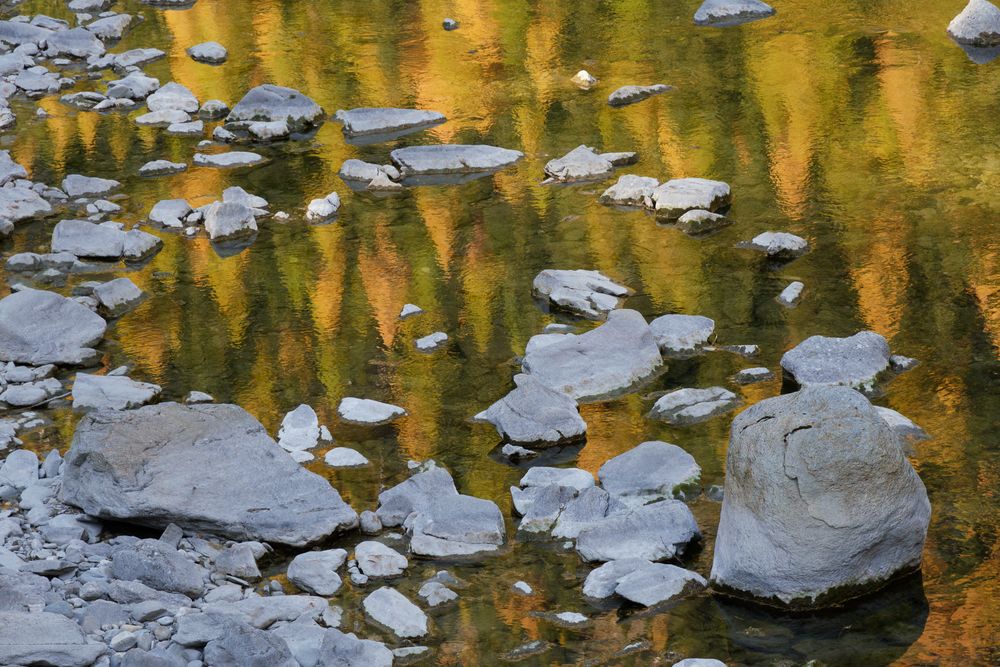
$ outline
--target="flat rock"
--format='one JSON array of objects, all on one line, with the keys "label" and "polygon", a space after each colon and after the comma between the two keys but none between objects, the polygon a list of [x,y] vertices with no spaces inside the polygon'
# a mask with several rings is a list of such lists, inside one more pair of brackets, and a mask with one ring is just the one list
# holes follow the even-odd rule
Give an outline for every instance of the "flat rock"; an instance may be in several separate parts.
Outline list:
[{"label": "flat rock", "polygon": [[879,375],[889,368],[890,350],[885,338],[875,332],[863,331],[844,338],[812,336],[785,353],[781,360],[781,366],[800,386],[841,385],[859,389],[872,389]]},{"label": "flat rock", "polygon": [[373,400],[345,397],[341,401],[338,407],[338,414],[342,420],[353,423],[371,425],[385,424],[407,414],[406,410],[397,406]]},{"label": "flat rock", "polygon": [[161,389],[158,385],[136,381],[124,376],[96,375],[77,373],[72,390],[74,408],[88,408],[122,410],[141,406],[150,402],[160,394]]},{"label": "flat rock", "polygon": [[708,582],[699,574],[671,564],[654,563],[648,566],[639,568],[621,578],[614,592],[628,600],[647,607],[671,602],[704,589]]},{"label": "flat rock", "polygon": [[773,8],[760,0],[705,0],[694,15],[694,24],[701,26],[708,26],[725,27],[739,25],[771,16],[776,12]]},{"label": "flat rock", "polygon": [[567,502],[559,516],[551,532],[552,536],[561,539],[576,539],[582,531],[597,525],[611,515],[625,513],[629,508],[619,497],[613,496],[600,487],[593,486],[582,490],[576,498]]},{"label": "flat rock", "polygon": [[332,217],[337,214],[341,204],[340,197],[336,192],[332,192],[324,197],[311,200],[307,207],[306,218],[313,221],[321,221]]},{"label": "flat rock", "polygon": [[417,510],[405,523],[411,536],[410,549],[414,554],[432,557],[466,556],[483,552],[496,551],[505,542],[505,527],[503,517],[497,505],[491,501],[464,495],[437,497],[427,505]]},{"label": "flat rock", "polygon": [[435,332],[415,340],[414,344],[417,349],[422,352],[431,352],[444,346],[448,339],[448,335],[443,332]]},{"label": "flat rock", "polygon": [[533,281],[533,293],[536,297],[545,299],[553,306],[590,319],[599,320],[605,319],[610,311],[619,307],[623,299],[633,292],[628,287],[618,284],[600,272],[591,270],[568,270],[548,269],[540,272]]},{"label": "flat rock", "polygon": [[78,257],[109,260],[116,260],[121,258],[124,252],[125,232],[114,224],[99,224],[83,220],[62,220],[53,228],[51,247],[53,253],[68,252]]},{"label": "flat rock", "polygon": [[715,329],[715,322],[708,317],[677,314],[668,314],[654,319],[649,325],[659,347],[664,354],[681,355],[694,353],[708,343]]},{"label": "flat rock", "polygon": [[185,51],[193,60],[204,63],[213,64],[220,64],[226,61],[228,53],[225,47],[217,42],[211,41],[207,41],[190,47]]},{"label": "flat rock", "polygon": [[195,598],[202,594],[209,572],[172,547],[159,540],[147,539],[124,545],[115,550],[111,560],[110,575],[116,579],[127,581],[138,581],[156,590],[179,593]]},{"label": "flat rock", "polygon": [[45,364],[57,364],[78,365],[94,357],[96,353],[91,347],[102,340],[107,324],[104,319],[76,301],[48,291],[25,289],[0,299],[0,361],[10,361],[38,366]]},{"label": "flat rock", "polygon": [[907,459],[894,432],[863,395],[846,387],[811,387],[759,402],[740,414],[733,422],[728,450],[722,512],[716,540],[711,578],[713,585],[729,593],[781,605],[810,608],[832,604],[878,587],[896,575],[919,568],[931,510],[925,487]]},{"label": "flat rock", "polygon": [[334,118],[343,124],[343,131],[346,136],[354,136],[388,134],[394,134],[404,132],[412,132],[445,122],[446,117],[441,113],[416,109],[386,108],[357,108],[348,110],[338,110]]},{"label": "flat rock", "polygon": [[389,155],[404,177],[433,174],[455,174],[499,170],[516,162],[524,156],[522,152],[486,145],[466,145],[443,144],[439,145],[412,146],[393,150]]},{"label": "flat rock", "polygon": [[425,636],[428,632],[428,619],[422,610],[397,591],[387,587],[382,587],[368,595],[363,602],[363,607],[367,615],[379,624],[388,628],[399,638],[412,638]]},{"label": "flat rock", "polygon": [[642,315],[635,311],[625,309],[610,311],[606,323],[580,336],[566,336],[543,347],[528,351],[522,362],[522,369],[551,388],[566,394],[578,401],[599,398],[628,390],[656,373],[663,362],[653,334]]},{"label": "flat rock", "polygon": [[148,218],[151,221],[168,227],[179,228],[184,225],[184,219],[192,212],[192,208],[185,199],[170,199],[157,202],[150,211]]},{"label": "flat rock", "polygon": [[256,153],[245,151],[231,151],[227,152],[211,154],[195,153],[193,157],[193,161],[196,166],[219,168],[234,168],[252,166],[262,163],[264,160],[263,156]]},{"label": "flat rock", "polygon": [[614,164],[607,158],[597,153],[594,149],[584,145],[580,145],[561,158],[550,160],[544,167],[545,174],[551,179],[562,182],[569,182],[591,180],[598,180],[606,177],[614,171]]},{"label": "flat rock", "polygon": [[652,192],[658,187],[659,183],[657,179],[635,175],[624,175],[619,177],[618,181],[602,193],[599,199],[600,203],[624,206],[645,206],[650,205]]},{"label": "flat rock", "polygon": [[206,664],[221,667],[299,667],[299,663],[294,659],[288,646],[279,636],[244,624],[233,624],[224,635],[208,643],[205,647],[203,656]]},{"label": "flat rock", "polygon": [[51,58],[56,58],[61,56],[81,59],[103,55],[106,50],[105,46],[95,34],[81,27],[65,30],[53,31],[46,39],[46,54]]},{"label": "flat rock", "polygon": [[536,487],[543,487],[551,485],[557,485],[569,487],[582,491],[595,485],[594,476],[590,472],[577,468],[561,468],[545,466],[535,466],[528,469],[519,482],[520,486],[525,488]]},{"label": "flat rock", "polygon": [[394,658],[393,653],[384,644],[371,640],[359,639],[352,633],[345,634],[336,629],[329,629],[325,631],[319,651],[319,665],[334,665],[346,667],[392,667]]},{"label": "flat rock", "polygon": [[458,595],[453,591],[443,584],[437,581],[428,581],[422,585],[418,592],[418,596],[425,600],[429,606],[435,607],[457,599]]},{"label": "flat rock", "polygon": [[685,425],[697,423],[725,413],[737,407],[740,401],[736,394],[722,387],[712,387],[710,388],[686,388],[670,392],[657,400],[649,414],[651,418],[658,419],[677,425]]},{"label": "flat rock", "polygon": [[107,652],[107,647],[100,643],[90,643],[78,625],[64,616],[47,612],[29,613],[2,611],[0,615],[0,665],[47,665],[59,667],[86,667],[91,665]]},{"label": "flat rock", "polygon": [[617,89],[609,95],[608,104],[613,107],[620,107],[629,105],[646,99],[652,96],[668,92],[673,87],[663,84],[656,84],[647,86],[631,85],[623,86]]},{"label": "flat rock", "polygon": [[251,89],[232,109],[226,119],[226,123],[259,121],[268,122],[284,121],[291,131],[303,131],[320,122],[324,115],[322,108],[310,98],[295,89],[269,84],[264,84]]},{"label": "flat rock", "polygon": [[666,498],[675,498],[685,490],[697,485],[700,478],[700,468],[691,455],[676,445],[659,441],[649,441],[640,444],[630,450],[610,459],[601,466],[597,474],[602,487],[609,493],[631,505],[639,505]]},{"label": "flat rock", "polygon": [[606,599],[614,594],[620,580],[633,572],[654,565],[651,561],[639,558],[624,558],[608,561],[591,571],[586,578],[583,587],[583,594],[589,598],[598,599]]},{"label": "flat rock", "polygon": [[585,436],[587,426],[579,414],[575,400],[564,394],[548,387],[531,375],[518,374],[514,376],[515,389],[486,409],[473,417],[474,421],[490,423],[495,426],[499,435],[507,441],[542,446],[552,446],[581,439]]},{"label": "flat rock", "polygon": [[190,89],[183,85],[175,82],[168,82],[146,98],[146,104],[151,112],[177,110],[190,114],[197,112],[200,106],[199,102]]},{"label": "flat rock", "polygon": [[373,541],[365,541],[358,544],[355,548],[355,559],[360,570],[366,575],[373,578],[394,577],[401,575],[408,566],[408,561],[404,556],[393,549],[379,542]]},{"label": "flat rock", "polygon": [[145,163],[138,170],[139,175],[148,177],[173,174],[182,172],[187,170],[187,164],[183,163],[172,162],[168,160],[154,160]]},{"label": "flat rock", "polygon": [[127,262],[135,262],[146,258],[154,254],[159,251],[163,244],[161,240],[155,236],[144,231],[132,228],[125,233],[123,247],[123,259]]},{"label": "flat rock", "polygon": [[712,212],[731,204],[731,191],[729,185],[721,181],[698,178],[681,178],[670,180],[657,187],[650,196],[657,216],[670,220],[674,220],[690,210],[704,210]]},{"label": "flat rock", "polygon": [[324,456],[324,460],[326,464],[334,467],[342,468],[359,467],[369,465],[369,460],[356,450],[351,448],[343,447],[336,447],[328,451]]},{"label": "flat rock", "polygon": [[159,527],[174,523],[188,530],[203,531],[242,540],[258,540],[302,546],[357,525],[357,516],[327,481],[295,464],[254,418],[237,406],[164,403],[123,412],[100,411],[88,414],[79,424],[63,466],[62,501],[76,506],[95,517]]},{"label": "flat rock", "polygon": [[336,594],[342,584],[341,579],[337,572],[347,559],[347,552],[341,548],[332,550],[308,552],[297,555],[288,566],[287,575],[290,582],[299,588],[309,593],[326,597]]},{"label": "flat rock", "polygon": [[1000,8],[987,0],[970,0],[966,6],[950,23],[947,29],[948,35],[959,44],[980,48],[1000,46]]},{"label": "flat rock", "polygon": [[0,187],[0,218],[13,223],[50,214],[53,210],[51,205],[34,190],[28,187],[17,185],[12,186]]},{"label": "flat rock", "polygon": [[804,239],[791,233],[770,231],[759,234],[748,243],[749,248],[764,253],[770,257],[778,259],[793,259],[806,253],[809,249],[809,243]]},{"label": "flat rock", "polygon": [[700,539],[700,532],[689,508],[680,500],[664,500],[623,512],[610,515],[595,525],[581,531],[577,537],[576,550],[585,561],[606,561],[624,558],[641,558],[652,561],[670,560],[683,554],[691,542]]},{"label": "flat rock", "polygon": [[676,227],[686,234],[693,236],[706,235],[733,223],[723,215],[700,209],[694,209],[686,212],[679,216],[676,221]]},{"label": "flat rock", "polygon": [[771,370],[765,367],[755,367],[751,368],[743,369],[735,373],[734,380],[737,384],[750,384],[773,379],[774,375]]}]

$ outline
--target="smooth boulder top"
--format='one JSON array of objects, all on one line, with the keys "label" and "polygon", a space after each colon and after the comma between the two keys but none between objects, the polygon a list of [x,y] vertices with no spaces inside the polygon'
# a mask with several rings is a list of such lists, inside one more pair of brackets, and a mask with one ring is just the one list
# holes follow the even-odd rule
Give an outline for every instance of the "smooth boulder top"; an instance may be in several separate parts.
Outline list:
[{"label": "smooth boulder top", "polygon": [[437,497],[408,518],[405,525],[411,536],[410,549],[414,554],[432,557],[457,557],[495,551],[504,544],[505,538],[504,518],[498,506],[493,501],[465,495]]},{"label": "smooth boulder top", "polygon": [[651,205],[651,197],[653,190],[659,186],[658,179],[630,174],[620,176],[617,182],[602,193],[599,199],[600,203],[624,206],[644,206]]},{"label": "smooth boulder top", "polygon": [[136,381],[125,376],[97,375],[77,373],[72,390],[74,408],[86,408],[122,410],[137,407],[148,403],[160,394],[161,389],[158,385]]},{"label": "smooth boulder top", "polygon": [[703,316],[676,314],[667,314],[659,317],[650,322],[650,327],[661,351],[666,354],[687,354],[695,352],[707,343],[714,332],[715,322],[711,319]]},{"label": "smooth boulder top", "polygon": [[391,159],[404,176],[436,174],[450,174],[495,171],[515,163],[523,157],[523,152],[486,145],[439,144],[407,147],[394,150],[390,153]]},{"label": "smooth boulder top", "polygon": [[533,294],[538,297],[547,299],[553,306],[596,320],[605,319],[608,312],[618,307],[623,299],[633,293],[631,289],[614,281],[600,272],[591,270],[568,270],[548,269],[540,272],[533,281]]},{"label": "smooth boulder top", "polygon": [[53,253],[67,252],[79,257],[109,260],[115,260],[121,258],[124,252],[125,238],[125,231],[113,223],[96,223],[84,220],[61,220],[53,229],[51,240],[51,249]]},{"label": "smooth boulder top", "polygon": [[768,17],[775,14],[775,9],[760,0],[705,0],[694,15],[694,24],[702,26],[714,26],[721,27],[734,26]]},{"label": "smooth boulder top", "polygon": [[859,389],[871,389],[879,375],[890,367],[890,348],[884,337],[872,331],[863,331],[844,338],[813,336],[803,341],[782,356],[780,365],[800,386],[841,385]]},{"label": "smooth boulder top", "polygon": [[667,92],[673,88],[665,84],[655,84],[646,86],[632,85],[622,86],[610,94],[608,100],[608,104],[613,107],[617,107],[626,106],[646,99],[652,96]]},{"label": "smooth boulder top", "polygon": [[579,401],[600,398],[630,389],[651,376],[661,367],[662,360],[652,332],[641,314],[633,310],[613,310],[608,316],[607,322],[588,332],[577,336],[566,336],[547,345],[528,351],[522,362],[523,370],[540,380],[544,384]]},{"label": "smooth boulder top", "polygon": [[406,130],[414,131],[446,122],[446,117],[439,112],[416,109],[390,108],[377,108],[363,107],[347,110],[338,110],[335,114],[335,119],[343,124],[343,131],[346,136],[358,136],[396,133]]},{"label": "smooth boulder top", "polygon": [[379,504],[376,514],[386,528],[402,525],[405,519],[414,512],[430,505],[435,498],[453,498],[459,495],[451,475],[442,468],[435,467],[416,474],[399,484],[380,493],[378,498]]},{"label": "smooth boulder top", "polygon": [[736,394],[722,387],[713,387],[709,388],[685,388],[673,391],[658,399],[649,413],[650,418],[659,419],[675,425],[687,425],[701,422],[718,415],[726,413],[739,405],[740,399]]},{"label": "smooth boulder top", "polygon": [[260,422],[235,405],[190,405],[167,403],[127,411],[94,411],[80,421],[64,464],[61,499],[95,517],[157,527],[175,523],[180,527],[243,540],[260,540],[301,547],[358,524],[357,515],[326,480],[300,467],[269,437]]},{"label": "smooth boulder top", "polygon": [[732,424],[726,467],[724,498],[715,547],[711,579],[715,586],[739,596],[795,607],[814,607],[834,604],[878,586],[897,575],[919,567],[931,510],[924,485],[906,458],[896,435],[862,394],[844,387],[816,387],[764,400],[741,413]]},{"label": "smooth boulder top", "polygon": [[388,628],[399,638],[409,638],[422,637],[428,633],[428,620],[423,611],[395,589],[387,587],[382,587],[371,593],[365,598],[362,604],[367,615],[379,624]]},{"label": "smooth boulder top", "polygon": [[949,36],[959,44],[975,47],[989,47],[1000,46],[1000,8],[987,0],[970,0],[966,6],[950,23],[947,29]]},{"label": "smooth boulder top", "polygon": [[190,47],[185,51],[193,60],[209,64],[221,64],[227,59],[228,53],[225,47],[217,42],[211,41],[207,41]]},{"label": "smooth boulder top", "polygon": [[284,121],[292,131],[300,131],[308,128],[322,120],[324,113],[321,107],[309,97],[294,89],[270,84],[265,84],[252,89],[231,109],[225,123],[262,121],[269,122]]},{"label": "smooth boulder top", "polygon": [[760,234],[755,237],[747,244],[749,248],[762,252],[773,258],[782,259],[792,259],[800,256],[809,251],[809,245],[806,239],[790,233],[769,231]]},{"label": "smooth boulder top", "polygon": [[0,299],[0,361],[9,361],[37,366],[48,364],[78,365],[88,361],[97,354],[91,347],[102,340],[107,324],[104,319],[78,302],[55,293],[41,290],[25,289]]},{"label": "smooth boulder top", "polygon": [[561,158],[550,160],[544,167],[544,172],[548,177],[561,182],[569,182],[600,179],[612,174],[615,165],[607,156],[599,154],[592,148],[584,145],[580,145]]},{"label": "smooth boulder top", "polygon": [[51,205],[35,191],[29,187],[18,185],[9,186],[0,188],[0,219],[6,220],[12,223],[49,214],[53,210]]},{"label": "smooth boulder top", "polygon": [[105,194],[120,187],[121,183],[115,180],[95,177],[91,177],[75,174],[70,174],[65,177],[62,182],[62,189],[69,196],[73,198],[80,197]]},{"label": "smooth boulder top", "polygon": [[669,219],[676,219],[686,212],[693,210],[704,210],[712,212],[731,204],[731,188],[726,182],[701,178],[680,178],[667,181],[654,189],[650,196],[657,216]]},{"label": "smooth boulder top", "polygon": [[679,500],[664,500],[620,513],[612,514],[590,527],[583,529],[577,537],[576,550],[585,561],[606,561],[624,558],[640,558],[652,561],[669,560],[682,555],[693,541],[700,539],[700,532],[689,507]]},{"label": "smooth boulder top", "polygon": [[700,478],[701,469],[691,455],[676,445],[660,441],[647,441],[605,462],[598,471],[598,477],[603,488],[612,495],[631,505],[640,505],[656,500],[675,497],[686,488],[696,486]]},{"label": "smooth boulder top", "polygon": [[705,588],[708,583],[702,576],[694,572],[674,565],[662,563],[652,563],[647,566],[639,568],[624,576],[618,581],[615,592],[623,598],[640,605],[649,606],[668,603]]},{"label": "smooth boulder top", "polygon": [[579,414],[575,400],[564,394],[548,387],[532,375],[518,374],[514,376],[515,389],[486,409],[473,417],[474,421],[493,424],[502,438],[514,443],[550,446],[578,440],[585,436],[587,425]]}]

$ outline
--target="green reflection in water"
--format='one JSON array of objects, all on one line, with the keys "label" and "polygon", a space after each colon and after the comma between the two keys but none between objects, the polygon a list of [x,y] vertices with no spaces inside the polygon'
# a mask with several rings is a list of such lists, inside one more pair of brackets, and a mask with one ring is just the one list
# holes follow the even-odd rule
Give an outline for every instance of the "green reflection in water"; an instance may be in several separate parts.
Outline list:
[{"label": "green reflection in water", "polygon": [[[628,303],[650,317],[673,311],[714,317],[720,342],[760,344],[760,364],[777,370],[781,353],[810,334],[845,335],[867,327],[888,336],[894,350],[923,360],[919,368],[896,379],[876,401],[908,415],[936,436],[913,451],[934,506],[923,574],[844,612],[792,619],[700,596],[658,614],[589,609],[579,590],[589,568],[556,545],[515,539],[503,556],[453,568],[469,585],[456,606],[434,614],[437,664],[488,664],[525,640],[541,638],[558,645],[535,663],[651,664],[654,655],[710,656],[741,664],[801,663],[814,657],[828,664],[982,664],[998,659],[1000,577],[998,416],[1000,412],[1000,244],[998,234],[1000,64],[975,65],[943,33],[960,2],[831,3],[787,0],[774,18],[735,29],[696,29],[689,24],[698,0],[667,4],[633,0],[597,3],[488,1],[344,2],[201,0],[192,9],[162,12],[128,0],[124,7],[146,18],[115,50],[155,45],[169,54],[146,71],[188,85],[200,99],[219,98],[233,104],[253,84],[271,82],[300,88],[328,110],[367,105],[416,106],[444,111],[450,122],[390,144],[357,147],[345,144],[336,123],[326,123],[311,141],[262,148],[272,163],[247,172],[196,170],[158,179],[138,179],[136,169],[149,159],[188,160],[197,142],[138,127],[126,116],[77,112],[47,97],[48,119],[34,119],[34,104],[17,102],[18,128],[2,141],[36,179],[54,183],[75,172],[120,179],[128,195],[120,220],[140,221],[158,199],[184,197],[196,205],[217,198],[225,186],[240,185],[293,215],[287,223],[268,220],[253,246],[236,256],[220,258],[208,242],[163,234],[165,249],[133,277],[151,298],[110,330],[105,364],[134,364],[133,377],[161,384],[168,399],[196,388],[244,406],[273,431],[286,411],[305,401],[315,407],[341,445],[356,447],[372,461],[371,469],[333,473],[314,463],[358,509],[373,508],[379,489],[405,478],[407,459],[434,458],[453,472],[461,491],[496,500],[510,515],[509,488],[520,473],[488,456],[497,438],[467,418],[510,390],[514,358],[551,317],[530,299],[530,281],[541,268],[596,268],[637,289]],[[613,210],[595,202],[605,184],[541,187],[542,164],[582,143],[604,150],[637,150],[641,162],[619,173],[720,178],[733,184],[735,224],[710,238],[691,239],[639,212]],[[494,177],[459,186],[414,189],[390,198],[350,193],[335,173],[350,156],[382,162],[393,147],[437,141],[493,144],[523,150],[527,159]],[[648,399],[634,396],[582,408],[591,435],[574,460],[587,470],[646,439],[679,443],[699,460],[705,485],[722,482],[729,416],[684,429],[647,421]],[[676,363],[647,391],[722,384],[748,361],[718,353]],[[371,432],[338,424],[334,408],[346,394],[393,401],[411,412],[397,426]],[[769,228],[795,232],[811,240],[813,253],[778,270],[733,245]],[[605,95],[621,84],[664,82],[677,90],[625,109],[608,108]],[[707,576],[719,507],[702,496],[691,503],[706,537],[704,549],[686,564]],[[345,201],[339,218],[328,226],[308,226],[301,218],[306,201],[336,189]],[[53,220],[22,225],[4,251],[46,250]],[[183,49],[209,38],[227,45],[231,60],[218,68],[196,64]],[[545,610],[592,613],[591,626],[566,631],[530,615]],[[447,351],[428,356],[416,353],[411,340],[440,328],[452,336]],[[58,410],[56,424],[33,446],[67,445],[74,418]],[[803,304],[784,310],[773,299],[792,278],[807,284]],[[346,626],[376,637],[357,612],[359,596],[345,591]],[[37,0],[21,10],[68,18],[63,1]],[[782,391],[777,381],[740,389],[747,404]],[[601,79],[596,89],[581,93],[568,79],[583,66]],[[400,323],[396,316],[404,302],[419,303],[429,314]],[[614,657],[627,643],[643,639],[651,649],[632,658]],[[523,599],[508,590],[518,578],[531,582],[537,594]],[[448,34],[439,27],[443,16],[457,17],[462,28]],[[413,595],[421,580],[416,575],[400,587]]]}]

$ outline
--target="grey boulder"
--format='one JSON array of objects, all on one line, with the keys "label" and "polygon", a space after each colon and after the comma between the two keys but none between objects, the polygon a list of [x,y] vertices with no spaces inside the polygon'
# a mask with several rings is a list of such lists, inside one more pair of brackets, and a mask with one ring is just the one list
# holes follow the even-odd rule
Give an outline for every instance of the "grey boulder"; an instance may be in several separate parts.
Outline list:
[{"label": "grey boulder", "polygon": [[626,106],[646,99],[652,96],[664,93],[672,89],[672,87],[664,84],[655,84],[646,86],[632,85],[628,85],[620,87],[610,94],[608,100],[608,104],[613,107],[617,107]]},{"label": "grey boulder", "polygon": [[213,202],[204,212],[204,224],[206,230],[213,241],[225,241],[245,238],[255,235],[258,230],[253,210],[244,204],[236,202]]},{"label": "grey boulder", "polygon": [[343,124],[343,133],[349,137],[386,134],[393,135],[412,132],[445,122],[446,118],[442,113],[417,109],[389,108],[373,108],[364,107],[347,110],[338,110],[335,114],[335,119]]},{"label": "grey boulder", "polygon": [[540,272],[533,281],[533,293],[536,297],[546,299],[552,306],[595,320],[604,320],[610,311],[619,307],[623,299],[633,292],[627,287],[619,284],[598,271],[588,270],[570,270],[548,269]]},{"label": "grey boulder", "polygon": [[551,388],[564,393],[579,401],[599,398],[628,390],[654,374],[663,362],[652,332],[641,314],[634,310],[613,310],[604,324],[582,335],[564,337],[543,347],[529,351],[521,362],[523,370]]},{"label": "grey boulder", "polygon": [[651,563],[650,565],[638,568],[618,580],[615,593],[630,601],[647,607],[671,602],[704,589],[708,582],[699,574],[674,565],[662,563]]},{"label": "grey boulder", "polygon": [[890,367],[890,348],[884,337],[872,331],[863,331],[844,338],[813,336],[803,341],[782,356],[781,366],[800,386],[839,385],[869,390],[873,387],[879,375]]},{"label": "grey boulder", "polygon": [[288,646],[282,638],[272,633],[255,628],[245,623],[235,623],[228,628],[226,633],[206,645],[204,651],[205,663],[214,667],[299,667],[299,663],[294,659]]},{"label": "grey boulder", "polygon": [[79,625],[62,615],[44,612],[30,613],[2,611],[0,615],[0,665],[44,665],[52,667],[86,667],[91,665],[107,652],[107,647],[99,643],[89,643]]},{"label": "grey boulder", "polygon": [[110,409],[121,410],[138,407],[147,404],[157,397],[161,391],[160,385],[135,381],[125,376],[103,375],[93,375],[85,373],[77,373],[72,390],[74,408]]},{"label": "grey boulder", "polygon": [[560,392],[550,388],[531,375],[519,374],[514,377],[515,389],[473,418],[476,422],[485,422],[493,424],[502,438],[511,442],[544,446],[551,446],[580,439],[585,436],[587,426],[579,414],[575,400]]},{"label": "grey boulder", "polygon": [[970,0],[966,6],[950,23],[947,29],[948,35],[959,44],[974,47],[994,47],[1000,45],[1000,8],[987,0]]},{"label": "grey boulder", "polygon": [[302,590],[319,596],[333,596],[340,588],[342,583],[337,571],[344,563],[347,557],[347,552],[341,548],[332,550],[308,552],[297,555],[288,566],[287,573],[289,581]]},{"label": "grey boulder", "polygon": [[654,189],[650,197],[657,216],[672,220],[691,210],[704,210],[712,212],[729,205],[731,201],[731,191],[729,185],[723,182],[701,178],[682,178],[670,180]]},{"label": "grey boulder", "polygon": [[700,532],[689,508],[680,500],[664,500],[609,516],[582,531],[577,535],[576,550],[585,561],[606,561],[627,558],[641,558],[652,561],[673,559],[683,554],[690,544],[700,538]]},{"label": "grey boulder", "polygon": [[544,167],[544,173],[553,180],[563,182],[569,182],[601,179],[611,174],[614,169],[614,164],[606,157],[598,153],[592,148],[584,145],[580,145],[561,158],[550,160]]},{"label": "grey boulder", "polygon": [[116,549],[112,556],[110,570],[111,577],[125,581],[137,581],[156,590],[180,593],[196,599],[202,593],[208,576],[208,572],[171,546],[157,539],[147,539],[124,545]]},{"label": "grey boulder", "polygon": [[810,249],[807,241],[801,237],[790,233],[769,231],[759,234],[746,245],[751,249],[764,253],[769,257],[780,260],[790,260],[805,254]]},{"label": "grey boulder", "polygon": [[598,472],[598,477],[604,490],[631,505],[640,505],[660,499],[676,497],[684,491],[697,486],[701,471],[693,457],[678,446],[660,441],[648,441],[640,444],[630,450],[610,459],[602,465]]},{"label": "grey boulder", "polygon": [[309,97],[294,89],[269,84],[265,84],[253,88],[233,107],[226,119],[226,123],[263,121],[264,122],[285,122],[290,130],[295,131],[305,130],[321,121],[324,113],[321,107]]},{"label": "grey boulder", "polygon": [[45,364],[79,365],[91,359],[97,354],[91,347],[102,340],[107,324],[104,319],[76,301],[48,291],[25,289],[10,295],[0,301],[0,361],[23,363],[38,366]]},{"label": "grey boulder", "polygon": [[484,145],[439,144],[407,147],[394,150],[390,153],[391,160],[398,168],[404,177],[411,176],[442,174],[457,174],[495,171],[511,165],[522,158],[524,154],[519,151]]},{"label": "grey boulder", "polygon": [[185,405],[166,403],[127,411],[100,411],[88,414],[79,423],[63,467],[62,501],[80,508],[95,517],[159,527],[172,523],[187,529],[218,534],[240,540],[258,540],[302,546],[357,525],[357,515],[326,480],[300,467],[269,437],[261,424],[241,408],[231,405]]},{"label": "grey boulder", "polygon": [[602,203],[612,205],[629,206],[645,206],[650,205],[652,192],[659,186],[658,179],[629,174],[620,176],[617,182],[602,193],[598,200]]},{"label": "grey boulder", "polygon": [[738,415],[732,426],[727,459],[723,506],[716,540],[711,580],[715,587],[732,594],[786,606],[810,608],[836,603],[878,587],[894,577],[919,568],[931,510],[924,485],[904,455],[896,435],[864,396],[846,387],[814,387],[762,401]]},{"label": "grey boulder", "polygon": [[712,387],[710,388],[685,388],[668,393],[657,400],[649,414],[651,418],[662,420],[675,425],[685,425],[697,423],[728,412],[738,406],[740,401],[736,394],[722,387]]},{"label": "grey boulder", "polygon": [[393,653],[384,644],[371,640],[358,639],[353,633],[344,633],[332,628],[325,631],[319,650],[319,665],[335,667],[390,667],[393,663]]},{"label": "grey boulder", "polygon": [[379,624],[388,628],[399,638],[411,638],[422,637],[428,633],[428,619],[422,610],[397,591],[387,587],[383,587],[368,595],[363,601],[363,607],[367,615]]},{"label": "grey boulder", "polygon": [[775,13],[774,9],[760,0],[705,0],[694,15],[694,24],[702,26],[713,26],[724,27],[738,25],[771,16]]},{"label": "grey boulder", "polygon": [[408,518],[405,525],[411,537],[410,548],[414,554],[432,557],[466,556],[498,550],[505,540],[505,526],[503,516],[496,504],[491,501],[464,495],[438,498]]},{"label": "grey boulder", "polygon": [[83,220],[61,220],[53,229],[51,246],[53,253],[67,252],[79,257],[108,260],[116,260],[121,258],[124,252],[126,232],[113,223],[95,223]]},{"label": "grey boulder", "polygon": [[459,495],[451,475],[442,468],[435,467],[419,472],[403,482],[378,494],[379,505],[376,514],[384,527],[400,526],[413,512],[426,508],[436,499],[445,498],[453,498]]},{"label": "grey boulder", "polygon": [[142,301],[145,295],[130,279],[125,277],[115,279],[99,285],[94,288],[93,295],[98,302],[98,306],[102,315],[109,318],[117,317],[129,311]]},{"label": "grey boulder", "polygon": [[697,316],[677,314],[668,314],[654,319],[649,325],[660,349],[664,354],[683,355],[694,353],[708,343],[714,331],[715,323],[712,319],[702,316]]}]

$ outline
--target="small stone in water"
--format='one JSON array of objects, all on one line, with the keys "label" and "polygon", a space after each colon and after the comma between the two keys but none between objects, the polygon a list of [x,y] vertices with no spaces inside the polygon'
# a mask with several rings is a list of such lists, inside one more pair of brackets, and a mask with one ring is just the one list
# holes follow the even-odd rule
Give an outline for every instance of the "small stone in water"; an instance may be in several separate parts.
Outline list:
[{"label": "small stone in water", "polygon": [[209,41],[191,47],[187,49],[187,53],[193,60],[209,64],[221,64],[227,59],[228,53],[224,46],[215,41]]},{"label": "small stone in water", "polygon": [[339,196],[335,191],[323,198],[315,199],[311,201],[307,208],[306,219],[314,221],[318,221],[327,219],[335,215],[339,209],[341,204]]},{"label": "small stone in water", "polygon": [[339,447],[331,449],[325,456],[324,460],[327,464],[333,467],[357,467],[369,465],[369,460],[359,452],[353,449],[344,447]]},{"label": "small stone in water", "polygon": [[521,594],[526,595],[532,595],[533,591],[532,587],[524,581],[517,581],[512,585],[513,590]]},{"label": "small stone in water", "polygon": [[341,400],[338,410],[338,414],[342,420],[353,423],[375,425],[388,423],[399,417],[407,415],[406,410],[397,406],[373,400],[350,397],[346,397]]},{"label": "small stone in water", "polygon": [[401,320],[404,319],[421,314],[425,312],[423,309],[416,305],[408,303],[403,306],[400,313],[399,317]]},{"label": "small stone in water", "polygon": [[784,288],[777,298],[778,303],[788,308],[796,306],[801,298],[801,295],[804,288],[804,283],[795,280]]},{"label": "small stone in water", "polygon": [[580,70],[570,79],[579,87],[585,90],[590,88],[598,82],[597,78],[592,75],[586,70]]},{"label": "small stone in water", "polygon": [[736,373],[733,380],[738,384],[749,384],[769,380],[774,377],[773,373],[767,367],[752,367],[754,368],[743,369]]},{"label": "small stone in water", "polygon": [[458,29],[459,23],[455,20],[451,18],[447,18],[442,21],[443,28],[447,31],[452,31]]},{"label": "small stone in water", "polygon": [[436,332],[416,340],[415,345],[418,350],[425,352],[432,351],[444,345],[448,338],[447,334],[443,332]]}]

